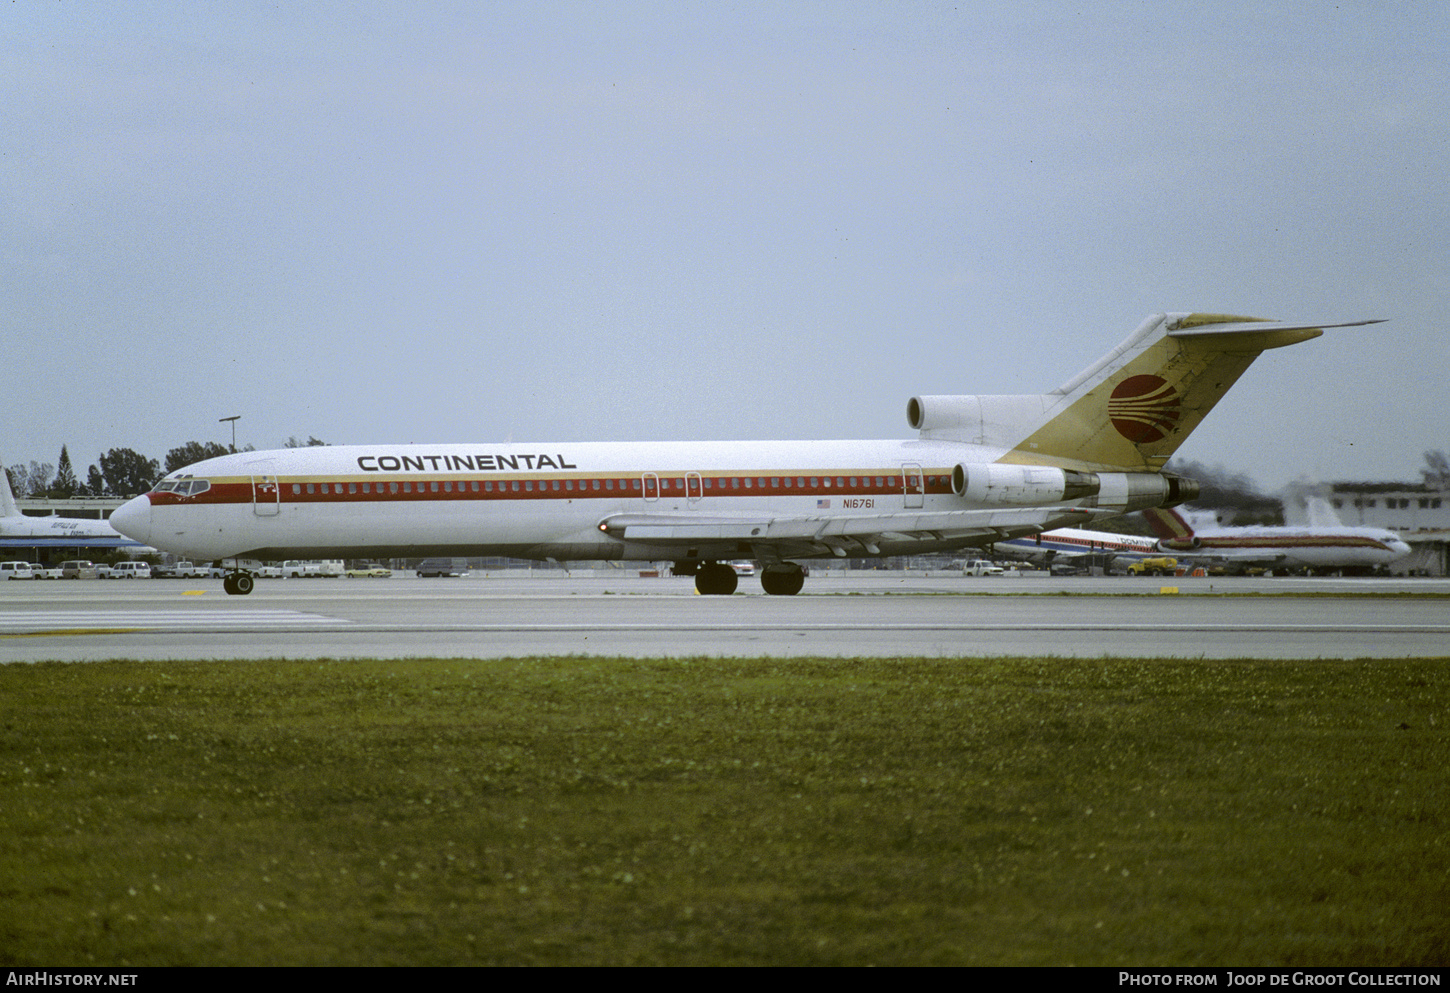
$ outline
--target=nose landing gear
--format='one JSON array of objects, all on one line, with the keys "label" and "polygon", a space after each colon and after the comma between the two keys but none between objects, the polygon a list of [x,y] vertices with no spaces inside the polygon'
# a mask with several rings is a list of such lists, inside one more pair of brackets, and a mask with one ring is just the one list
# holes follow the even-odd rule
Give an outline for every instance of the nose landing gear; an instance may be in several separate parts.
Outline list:
[{"label": "nose landing gear", "polygon": [[224,591],[230,595],[246,595],[252,592],[255,580],[250,573],[243,571],[237,571],[224,576],[223,585]]}]

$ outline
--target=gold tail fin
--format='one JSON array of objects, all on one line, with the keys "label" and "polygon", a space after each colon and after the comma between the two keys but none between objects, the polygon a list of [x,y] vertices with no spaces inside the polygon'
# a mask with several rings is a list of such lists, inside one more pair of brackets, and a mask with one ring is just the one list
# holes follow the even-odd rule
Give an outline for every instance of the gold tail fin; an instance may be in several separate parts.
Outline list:
[{"label": "gold tail fin", "polygon": [[1352,326],[1343,324],[1312,325],[1208,314],[1159,314],[1152,317],[1114,352],[1051,394],[1047,394],[1043,420],[1010,446],[1001,462],[1058,465],[1069,468],[1158,471],[1262,351],[1317,338],[1325,327]]}]

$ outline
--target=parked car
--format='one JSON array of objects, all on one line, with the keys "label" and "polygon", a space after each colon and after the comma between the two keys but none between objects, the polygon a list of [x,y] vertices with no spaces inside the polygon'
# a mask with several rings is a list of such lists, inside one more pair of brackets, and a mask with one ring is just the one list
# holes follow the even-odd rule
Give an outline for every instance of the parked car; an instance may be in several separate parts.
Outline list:
[{"label": "parked car", "polygon": [[62,578],[62,573],[59,566],[49,566],[37,563],[30,563],[33,575],[35,579],[58,579]]},{"label": "parked car", "polygon": [[108,579],[113,578],[113,569],[111,565],[104,563],[96,564],[96,578],[101,579]]},{"label": "parked car", "polygon": [[93,579],[98,578],[98,569],[90,560],[69,560],[61,562],[61,579]]},{"label": "parked car", "polygon": [[13,561],[0,562],[0,578],[7,580],[17,580],[21,579],[28,580],[35,578],[31,565],[27,562]]},{"label": "parked car", "polygon": [[283,561],[281,568],[282,574],[285,578],[314,578],[321,575],[321,568],[319,563],[313,561],[293,560]]},{"label": "parked car", "polygon": [[148,563],[139,561],[127,561],[116,564],[111,570],[111,579],[148,579],[152,577],[151,567]]},{"label": "parked car", "polygon": [[386,578],[392,576],[392,570],[377,563],[366,563],[361,563],[345,572],[347,578]]}]

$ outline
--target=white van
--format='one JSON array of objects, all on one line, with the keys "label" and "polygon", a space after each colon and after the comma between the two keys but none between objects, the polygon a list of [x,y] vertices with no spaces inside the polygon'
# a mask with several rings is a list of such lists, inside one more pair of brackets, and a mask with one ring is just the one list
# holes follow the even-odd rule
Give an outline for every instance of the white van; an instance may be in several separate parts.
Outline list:
[{"label": "white van", "polygon": [[28,562],[10,561],[0,562],[0,578],[7,580],[15,580],[22,579],[29,580],[34,578],[34,572]]},{"label": "white van", "polygon": [[126,561],[118,563],[112,567],[111,578],[116,579],[151,579],[151,566],[147,562],[133,561]]}]

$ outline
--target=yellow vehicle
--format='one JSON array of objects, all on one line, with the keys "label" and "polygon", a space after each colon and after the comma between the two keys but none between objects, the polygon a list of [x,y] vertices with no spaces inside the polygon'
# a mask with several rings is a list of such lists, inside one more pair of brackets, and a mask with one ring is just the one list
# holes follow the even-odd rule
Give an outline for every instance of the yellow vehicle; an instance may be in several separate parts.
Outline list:
[{"label": "yellow vehicle", "polygon": [[1171,557],[1156,557],[1139,560],[1128,566],[1128,574],[1136,576],[1148,575],[1153,576],[1160,576],[1173,575],[1176,571],[1178,563],[1176,559]]}]

